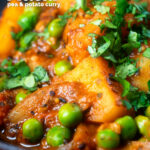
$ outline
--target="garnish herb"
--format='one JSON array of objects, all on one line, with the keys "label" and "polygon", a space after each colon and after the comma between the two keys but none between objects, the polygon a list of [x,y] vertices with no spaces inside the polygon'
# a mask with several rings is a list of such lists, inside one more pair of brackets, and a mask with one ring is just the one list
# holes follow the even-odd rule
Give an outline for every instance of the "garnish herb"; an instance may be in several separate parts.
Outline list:
[{"label": "garnish herb", "polygon": [[92,15],[93,15],[93,12],[90,10],[89,10],[85,12],[87,13],[85,14]]},{"label": "garnish herb", "polygon": [[110,9],[111,8],[106,6],[100,5],[95,5],[94,8],[99,12],[102,14],[104,14],[109,13]]},{"label": "garnish herb", "polygon": [[116,72],[115,77],[119,77],[123,79],[127,79],[126,78],[131,76],[138,72],[138,68],[136,68],[136,64],[135,60],[134,60],[127,58],[126,61],[125,61],[119,65],[116,66]]},{"label": "garnish herb", "polygon": [[88,9],[87,4],[87,0],[76,0],[76,3],[77,9],[81,8],[85,11]]},{"label": "garnish herb", "polygon": [[150,59],[150,48],[148,48],[143,52],[143,56]]},{"label": "garnish herb", "polygon": [[[101,56],[110,61],[113,66],[114,66],[116,70],[115,76],[111,78],[121,83],[123,87],[123,91],[122,96],[125,99],[121,101],[127,108],[128,109],[134,108],[135,112],[136,111],[140,109],[143,109],[150,105],[150,92],[146,93],[142,91],[140,91],[136,88],[131,85],[128,81],[127,78],[134,75],[141,69],[136,67],[136,60],[133,60],[129,58],[129,57],[131,53],[134,48],[138,48],[139,52],[141,51],[141,47],[142,43],[148,44],[147,39],[148,38],[150,38],[150,31],[149,27],[146,23],[150,20],[150,12],[147,11],[146,7],[147,7],[146,3],[135,4],[128,4],[127,0],[116,0],[116,6],[115,15],[110,14],[109,10],[110,9],[102,5],[101,4],[106,0],[92,0],[92,3],[97,11],[103,14],[108,13],[109,17],[110,18],[106,18],[105,23],[100,25],[101,30],[105,30],[105,35],[101,37],[95,34],[89,34],[89,35],[92,39],[92,45],[88,46],[88,50],[91,56],[93,57],[97,57]],[[134,15],[134,19],[138,21],[138,22],[142,22],[141,24],[136,25],[132,25],[131,21],[126,24],[130,24],[128,27],[129,33],[127,37],[126,40],[122,39],[122,29],[120,28],[124,27],[125,23],[124,17],[126,13],[131,13]],[[148,48],[144,51],[143,56],[149,58],[150,58],[150,48]],[[150,82],[148,82],[148,86],[150,90]],[[142,21],[146,21],[144,25]]]},{"label": "garnish herb", "polygon": [[1,72],[5,72],[6,74],[6,80],[4,85],[4,89],[11,89],[19,87],[21,87],[28,90],[32,91],[36,90],[38,85],[44,82],[48,82],[49,81],[49,77],[46,71],[43,67],[39,66],[35,68],[33,72],[30,72],[30,70],[27,64],[23,61],[19,61],[18,63],[14,64],[13,65],[11,60],[4,60],[1,65],[0,70]]},{"label": "garnish herb", "polygon": [[101,24],[101,20],[100,19],[96,20],[89,23],[99,26]]}]

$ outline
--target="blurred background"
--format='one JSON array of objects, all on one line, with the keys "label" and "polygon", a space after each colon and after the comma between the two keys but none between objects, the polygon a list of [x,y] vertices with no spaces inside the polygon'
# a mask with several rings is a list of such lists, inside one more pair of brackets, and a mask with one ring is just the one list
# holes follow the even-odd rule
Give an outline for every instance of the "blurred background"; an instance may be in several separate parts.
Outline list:
[{"label": "blurred background", "polygon": [[7,0],[0,0],[0,16],[3,9],[6,5],[7,4]]}]

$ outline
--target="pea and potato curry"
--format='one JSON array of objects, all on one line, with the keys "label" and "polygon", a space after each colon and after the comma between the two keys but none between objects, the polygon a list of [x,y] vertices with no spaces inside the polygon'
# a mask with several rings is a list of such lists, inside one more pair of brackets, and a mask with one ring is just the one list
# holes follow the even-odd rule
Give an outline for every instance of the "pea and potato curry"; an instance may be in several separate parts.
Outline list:
[{"label": "pea and potato curry", "polygon": [[[60,8],[54,7],[33,7],[32,5],[28,7],[13,7],[5,8],[0,19],[0,94],[0,139],[6,142],[31,149],[64,150],[102,150],[106,149],[127,150],[150,150],[150,48],[150,20],[149,1],[132,0],[134,1],[122,0],[58,0],[57,3],[60,3]],[[55,1],[46,1],[51,6]],[[11,3],[20,3],[16,0],[12,0]]]}]

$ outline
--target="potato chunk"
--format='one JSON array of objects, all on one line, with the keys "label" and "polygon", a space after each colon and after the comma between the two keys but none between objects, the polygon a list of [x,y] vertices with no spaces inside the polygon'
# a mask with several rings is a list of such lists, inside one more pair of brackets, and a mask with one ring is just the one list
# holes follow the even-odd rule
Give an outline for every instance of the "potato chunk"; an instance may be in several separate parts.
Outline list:
[{"label": "potato chunk", "polygon": [[[2,14],[2,19],[0,21],[0,39],[1,43],[0,50],[0,58],[4,58],[10,55],[12,51],[15,47],[15,42],[12,38],[11,35],[11,31],[13,31],[17,32],[20,28],[18,24],[17,23],[17,19],[18,21],[19,17],[22,13],[24,9],[23,7],[12,7],[8,8],[5,8]],[[20,3],[16,1],[18,0],[14,0],[10,2],[15,3]]]},{"label": "potato chunk", "polygon": [[150,40],[148,45],[143,45],[142,47],[142,51],[143,49],[142,53],[134,52],[131,56],[131,58],[135,59],[136,61],[137,59],[137,67],[139,67],[139,73],[135,75],[130,78],[132,85],[138,88],[140,88],[138,89],[146,92],[148,91],[148,87],[147,83],[150,79],[150,59],[143,56],[143,52],[146,51],[144,50],[150,46]]},{"label": "potato chunk", "polygon": [[[73,64],[76,66],[77,65],[85,58],[89,56],[88,47],[89,46],[92,44],[92,38],[88,35],[91,33],[93,33],[97,35],[102,36],[104,35],[104,31],[101,31],[100,27],[99,29],[99,26],[93,24],[94,21],[99,20],[101,25],[102,24],[103,24],[108,16],[108,14],[102,14],[96,11],[96,9],[91,8],[92,12],[93,10],[93,15],[84,14],[84,11],[81,9],[80,8],[77,12],[78,16],[74,19],[70,18],[65,28],[63,35],[64,42],[66,43],[66,52],[67,52],[69,56],[71,56]],[[110,6],[110,11],[111,13],[114,11],[115,7],[111,7],[115,5],[115,2],[113,1],[110,2],[104,3],[105,6]]]},{"label": "potato chunk", "polygon": [[98,58],[96,59],[89,57],[85,59],[75,68],[75,69],[70,72],[66,74],[60,79],[57,80],[62,81],[66,81],[73,82],[75,81],[83,83],[89,91],[94,92],[95,92],[99,95],[99,99],[93,101],[93,105],[89,112],[87,116],[87,120],[94,122],[107,122],[115,120],[115,119],[124,115],[127,114],[126,108],[122,107],[120,99],[121,99],[121,89],[120,85],[109,80],[109,74],[113,74],[114,73],[114,69],[108,67],[108,63],[102,58]]},{"label": "potato chunk", "polygon": [[[26,119],[34,117],[41,118],[40,116],[46,117],[46,120],[51,116],[51,119],[49,120],[53,120],[57,114],[56,112],[54,115],[52,115],[54,111],[58,111],[62,103],[60,103],[58,98],[64,98],[62,99],[69,103],[77,103],[83,111],[84,111],[91,107],[91,105],[94,99],[96,99],[96,94],[92,92],[91,93],[84,89],[84,85],[80,83],[75,82],[71,83],[67,82],[63,82],[63,83],[52,85],[39,89],[33,93],[29,95],[22,101],[13,108],[8,115],[8,118],[11,123],[17,123],[25,120]],[[55,123],[52,121],[46,121],[46,126],[50,126]],[[50,91],[53,91],[54,93],[55,94],[51,96]],[[48,106],[42,111],[40,110],[43,110],[43,105],[44,105]],[[33,116],[34,115],[30,112],[34,112],[35,115]]]}]

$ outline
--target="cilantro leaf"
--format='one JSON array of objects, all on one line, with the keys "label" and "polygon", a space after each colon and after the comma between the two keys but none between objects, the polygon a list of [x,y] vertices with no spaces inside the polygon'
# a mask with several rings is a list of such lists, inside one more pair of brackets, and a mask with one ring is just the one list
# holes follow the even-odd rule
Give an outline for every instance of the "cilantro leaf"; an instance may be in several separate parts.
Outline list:
[{"label": "cilantro leaf", "polygon": [[22,60],[17,63],[14,65],[12,65],[11,60],[9,61],[4,60],[1,65],[0,70],[0,71],[8,73],[13,77],[19,76],[23,77],[28,75],[30,73],[30,69],[27,64],[23,61]]},{"label": "cilantro leaf", "polygon": [[150,38],[150,30],[143,26],[142,27],[142,33],[144,37],[149,38]]},{"label": "cilantro leaf", "polygon": [[90,10],[89,10],[85,12],[87,13],[85,14],[92,15],[93,15],[93,12]]},{"label": "cilantro leaf", "polygon": [[148,48],[143,52],[143,56],[150,59],[150,48]]},{"label": "cilantro leaf", "polygon": [[106,28],[113,29],[117,29],[117,26],[113,24],[113,23],[108,20],[107,19],[103,25],[102,23],[101,29]]},{"label": "cilantro leaf", "polygon": [[68,19],[69,19],[73,16],[72,13],[78,9],[77,5],[74,5],[74,7],[71,7],[68,11],[63,14],[65,15],[60,15],[57,17],[61,19],[60,24],[61,26],[65,26],[67,23]]},{"label": "cilantro leaf", "polygon": [[37,36],[42,37],[44,37],[44,40],[47,40],[50,36],[49,31],[48,33],[48,28],[49,27],[45,28],[44,32],[40,33],[37,33]]},{"label": "cilantro leaf", "polygon": [[126,97],[128,100],[122,100],[123,105],[127,107],[127,109],[135,108],[133,109],[136,111],[137,111],[141,109],[146,108],[150,105],[150,100],[149,102],[150,96],[150,94],[147,94],[142,91],[139,91],[138,88],[136,88],[132,86],[131,85],[130,90]]},{"label": "cilantro leaf", "polygon": [[135,74],[138,70],[138,68],[136,68],[136,64],[133,60],[129,59],[128,58],[126,62],[125,60],[125,62],[121,64],[116,67],[116,72],[115,77],[119,77],[123,79],[127,79],[126,78],[131,76]]},{"label": "cilantro leaf", "polygon": [[102,5],[95,5],[94,8],[99,12],[102,14],[104,14],[109,13],[110,9],[110,7]]},{"label": "cilantro leaf", "polygon": [[132,90],[134,91],[130,91],[130,92],[127,96],[127,98],[134,109],[136,111],[142,108],[145,108],[149,106],[150,104],[150,100],[149,102],[150,95],[144,93],[144,92],[136,90]]},{"label": "cilantro leaf", "polygon": [[134,15],[138,22],[143,21],[148,22],[148,21],[150,18],[150,13],[147,9],[147,2],[143,2],[138,4],[137,3],[131,4],[129,4],[127,9],[127,13],[132,13]]},{"label": "cilantro leaf", "polygon": [[113,1],[111,0],[92,0],[92,4],[95,5],[100,5],[105,1]]},{"label": "cilantro leaf", "polygon": [[80,28],[85,27],[85,24],[79,24],[79,26]]},{"label": "cilantro leaf", "polygon": [[132,107],[131,103],[129,101],[125,100],[121,100],[123,105],[126,106],[127,110],[130,110]]},{"label": "cilantro leaf", "polygon": [[37,83],[35,79],[34,75],[30,74],[30,75],[22,79],[23,81],[23,82],[22,86],[26,89],[31,90],[29,89],[33,90],[31,89],[36,89],[37,87]]},{"label": "cilantro leaf", "polygon": [[22,78],[18,76],[19,77],[15,77],[7,79],[6,83],[5,84],[5,89],[11,89],[15,88],[20,87],[22,86],[23,82]]},{"label": "cilantro leaf", "polygon": [[99,26],[100,25],[102,21],[99,19],[91,22],[89,23],[92,24]]},{"label": "cilantro leaf", "polygon": [[149,91],[150,91],[150,79],[147,83]]},{"label": "cilantro leaf", "polygon": [[117,4],[116,2],[116,7],[115,14],[121,16],[121,17],[125,15],[124,14],[126,13],[126,9],[128,6],[128,4],[127,0],[116,0]]},{"label": "cilantro leaf", "polygon": [[8,73],[7,74],[7,80],[5,80],[3,87],[3,89],[11,89],[21,87],[28,90],[32,91],[36,90],[38,85],[44,82],[48,82],[49,81],[49,77],[48,74],[45,69],[41,66],[36,67],[34,71],[34,72],[31,73],[29,68],[27,64],[22,60],[15,64],[14,63],[13,65],[11,60],[4,60],[1,65],[0,70],[2,72]]},{"label": "cilantro leaf", "polygon": [[76,0],[77,8],[81,8],[85,11],[88,9],[87,4],[87,0]]},{"label": "cilantro leaf", "polygon": [[25,34],[20,38],[19,44],[20,42],[20,46],[19,51],[24,52],[28,49],[26,48],[29,48],[31,43],[35,38],[36,34],[35,32],[29,32]]},{"label": "cilantro leaf", "polygon": [[39,66],[35,68],[33,74],[35,77],[36,81],[45,82],[49,81],[49,79],[48,75],[46,71],[42,66]]},{"label": "cilantro leaf", "polygon": [[[106,37],[102,38],[104,39],[104,42],[100,45],[98,45],[98,42],[94,36],[92,34],[92,45],[90,46],[88,46],[88,50],[91,56],[95,58],[96,57],[98,57],[102,55],[102,53],[103,55],[105,51],[106,52],[110,46],[111,44],[110,40]],[[90,34],[89,36],[91,36]]]},{"label": "cilantro leaf", "polygon": [[141,44],[138,40],[138,33],[131,30],[128,37],[128,43],[127,43],[121,46],[125,49],[129,49],[130,52],[133,48],[139,48]]},{"label": "cilantro leaf", "polygon": [[119,77],[113,77],[113,79],[114,79],[120,83],[123,87],[122,97],[123,97],[127,96],[130,90],[130,86],[131,86],[129,82],[126,80]]},{"label": "cilantro leaf", "polygon": [[116,0],[117,3],[116,4],[115,16],[112,16],[112,20],[113,24],[117,26],[118,27],[120,27],[122,23],[124,20],[124,18],[123,18],[126,12],[127,6],[128,8],[128,4],[127,0]]}]

